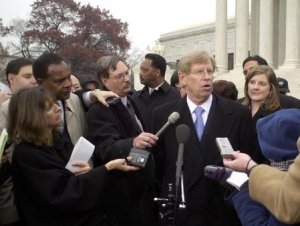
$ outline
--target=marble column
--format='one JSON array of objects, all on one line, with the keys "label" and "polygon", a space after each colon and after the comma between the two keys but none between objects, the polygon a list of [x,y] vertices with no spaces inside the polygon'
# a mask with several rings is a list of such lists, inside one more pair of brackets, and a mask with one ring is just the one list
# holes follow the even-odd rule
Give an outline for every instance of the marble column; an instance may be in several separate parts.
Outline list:
[{"label": "marble column", "polygon": [[300,1],[298,0],[286,0],[286,40],[285,59],[284,61],[283,68],[300,68]]},{"label": "marble column", "polygon": [[267,60],[268,64],[273,67],[273,28],[273,17],[274,1],[272,0],[260,0],[260,14],[259,43],[259,55]]},{"label": "marble column", "polygon": [[260,0],[252,0],[251,3],[251,19],[250,44],[250,55],[258,55],[259,51],[259,24],[259,12]]},{"label": "marble column", "polygon": [[237,69],[242,69],[242,63],[244,59],[248,56],[249,42],[249,4],[248,0],[236,0],[236,19],[235,17],[236,25],[236,33],[235,37],[236,42],[235,53],[235,64],[234,68]]},{"label": "marble column", "polygon": [[218,71],[219,73],[223,73],[228,71],[228,63],[227,42],[227,0],[217,0],[216,3],[216,18],[215,39],[215,58],[217,63]]}]

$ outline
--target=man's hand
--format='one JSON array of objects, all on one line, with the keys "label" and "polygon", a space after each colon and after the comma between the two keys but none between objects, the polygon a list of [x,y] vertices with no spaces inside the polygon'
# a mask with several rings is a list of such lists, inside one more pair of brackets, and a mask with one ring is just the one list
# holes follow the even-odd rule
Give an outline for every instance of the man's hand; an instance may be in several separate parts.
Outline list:
[{"label": "man's hand", "polygon": [[158,137],[157,136],[150,133],[143,132],[138,135],[138,136],[134,138],[133,143],[133,147],[138,149],[142,149],[149,148],[153,147],[156,143],[158,139]]},{"label": "man's hand", "polygon": [[236,151],[232,154],[234,158],[235,159],[229,159],[223,158],[223,162],[224,166],[225,166],[232,169],[236,171],[242,172],[246,172],[254,166],[258,164],[252,160],[250,156],[244,153],[241,153],[237,151]]},{"label": "man's hand", "polygon": [[95,102],[98,101],[102,103],[104,105],[108,107],[109,106],[107,102],[106,101],[107,98],[112,97],[120,97],[117,94],[111,91],[103,91],[99,89],[96,89],[90,92],[90,99]]}]

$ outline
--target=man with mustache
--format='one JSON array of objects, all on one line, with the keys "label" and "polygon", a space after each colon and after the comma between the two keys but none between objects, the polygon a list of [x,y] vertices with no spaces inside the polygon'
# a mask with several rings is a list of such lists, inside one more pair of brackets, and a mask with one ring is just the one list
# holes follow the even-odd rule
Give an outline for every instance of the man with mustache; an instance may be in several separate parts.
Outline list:
[{"label": "man with mustache", "polygon": [[[97,74],[100,82],[104,90],[108,90],[117,94],[120,98],[110,102],[109,108],[103,107],[102,103],[97,103],[91,106],[87,114],[87,118],[89,130],[89,140],[95,145],[94,158],[93,158],[95,166],[102,164],[117,158],[124,158],[129,155],[131,148],[143,149],[152,147],[156,142],[158,137],[150,133],[142,132],[144,131],[141,119],[133,101],[131,101],[128,95],[131,90],[131,86],[129,69],[125,62],[117,56],[102,56],[97,63]],[[150,172],[147,168],[133,173],[115,172],[108,184],[105,193],[106,200],[104,200],[107,219],[113,225],[132,225],[130,226],[150,225],[152,220],[153,202],[153,184]]]}]

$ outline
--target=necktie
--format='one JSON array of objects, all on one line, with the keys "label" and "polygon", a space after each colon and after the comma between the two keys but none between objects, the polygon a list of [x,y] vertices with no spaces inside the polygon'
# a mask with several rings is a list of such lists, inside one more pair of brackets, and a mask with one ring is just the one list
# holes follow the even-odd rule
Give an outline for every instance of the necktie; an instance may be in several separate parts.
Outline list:
[{"label": "necktie", "polygon": [[204,128],[204,124],[201,114],[202,116],[203,110],[204,112],[203,108],[199,107],[197,107],[194,111],[194,112],[196,115],[195,126],[197,134],[199,141],[201,141],[201,139],[203,132]]},{"label": "necktie", "polygon": [[137,128],[136,129],[140,131],[144,131],[143,130],[141,123],[136,116],[136,115],[132,106],[130,102],[128,100],[127,102],[127,109],[131,117],[135,124],[137,124]]}]

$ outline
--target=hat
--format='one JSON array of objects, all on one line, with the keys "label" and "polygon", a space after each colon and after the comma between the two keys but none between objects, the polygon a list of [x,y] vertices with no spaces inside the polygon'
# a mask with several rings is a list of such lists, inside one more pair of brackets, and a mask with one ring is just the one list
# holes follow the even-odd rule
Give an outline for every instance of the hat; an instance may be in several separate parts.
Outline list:
[{"label": "hat", "polygon": [[296,143],[298,138],[300,135],[300,109],[291,108],[287,109],[280,110],[257,121],[257,132],[258,136],[259,144],[261,148],[262,152],[266,158],[273,160],[276,162],[284,161],[294,159],[299,153]]},{"label": "hat", "polygon": [[290,92],[288,85],[288,81],[285,79],[278,77],[277,79],[279,90],[279,92]]}]

